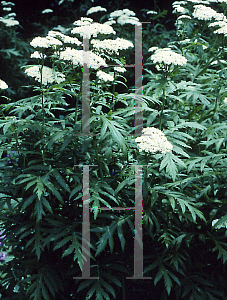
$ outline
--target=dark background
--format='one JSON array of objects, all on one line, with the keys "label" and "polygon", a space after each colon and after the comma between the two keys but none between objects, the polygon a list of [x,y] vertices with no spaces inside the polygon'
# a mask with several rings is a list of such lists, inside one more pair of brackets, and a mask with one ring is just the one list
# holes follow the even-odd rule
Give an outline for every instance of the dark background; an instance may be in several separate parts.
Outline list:
[{"label": "dark background", "polygon": [[[169,29],[174,29],[174,21],[175,17],[172,13],[172,3],[175,1],[165,1],[145,0],[141,1],[135,0],[126,1],[120,0],[116,1],[96,0],[92,3],[90,0],[78,1],[71,2],[66,0],[60,5],[58,6],[59,0],[14,0],[15,5],[13,8],[13,10],[17,15],[16,19],[20,22],[20,25],[24,28],[20,28],[20,33],[24,35],[29,38],[29,37],[35,29],[33,23],[46,22],[52,18],[59,22],[59,18],[63,20],[61,21],[65,24],[72,22],[74,17],[86,16],[86,11],[91,7],[100,5],[106,8],[108,13],[109,13],[117,9],[122,9],[127,8],[134,11],[140,20],[141,14],[141,9],[156,10],[164,10],[164,9],[168,11],[166,18],[162,19],[163,24],[168,24]],[[40,13],[47,8],[53,9],[53,13],[47,14]],[[71,13],[69,15],[69,8]]]}]

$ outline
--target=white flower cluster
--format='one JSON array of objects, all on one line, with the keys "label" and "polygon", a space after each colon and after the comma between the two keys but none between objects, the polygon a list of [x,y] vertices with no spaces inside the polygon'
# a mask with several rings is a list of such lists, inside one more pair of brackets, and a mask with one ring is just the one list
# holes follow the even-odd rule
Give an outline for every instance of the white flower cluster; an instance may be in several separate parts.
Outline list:
[{"label": "white flower cluster", "polygon": [[114,70],[120,73],[123,73],[127,71],[124,67],[114,67]]},{"label": "white flower cluster", "polygon": [[47,57],[46,56],[46,55],[38,51],[35,51],[35,52],[31,54],[30,58],[42,59]]},{"label": "white flower cluster", "polygon": [[5,1],[1,1],[2,6],[13,6],[16,4],[14,3]]},{"label": "white flower cluster", "polygon": [[82,44],[83,43],[78,40],[78,39],[74,37],[75,38],[65,35],[58,31],[52,31],[54,30],[50,31],[49,30],[47,37],[58,38],[63,42],[67,44],[76,44],[78,46]]},{"label": "white flower cluster", "polygon": [[[215,227],[217,228],[215,229],[226,228],[227,228],[227,221],[224,222],[219,225]],[[212,226],[216,226],[215,225],[219,220],[220,219],[216,219],[212,221]]]},{"label": "white flower cluster", "polygon": [[[197,3],[208,4],[209,6],[210,2],[211,1],[199,0],[188,0],[188,2]],[[215,0],[215,1],[216,1],[217,0]]]},{"label": "white flower cluster", "polygon": [[41,65],[36,65],[38,66],[33,66],[26,69],[25,72],[28,76],[33,77],[36,81],[41,82],[41,71],[42,73],[42,83],[43,85],[47,85],[48,83],[52,84],[55,82],[60,83],[64,81],[65,81],[65,75],[50,68],[45,66],[41,69]]},{"label": "white flower cluster", "polygon": [[62,42],[57,39],[50,36],[46,36],[48,37],[35,37],[30,43],[31,46],[35,48],[49,48],[51,47],[56,48],[58,46],[62,46],[63,44]]},{"label": "white flower cluster", "polygon": [[128,9],[125,9],[121,10],[117,10],[111,13],[110,12],[110,17],[113,18],[119,17],[123,15],[131,16],[135,16],[136,15],[135,12],[132,11]]},{"label": "white flower cluster", "polygon": [[92,18],[82,17],[81,18],[81,19],[74,22],[73,24],[77,26],[79,26],[90,25],[93,21],[93,19]]},{"label": "white flower cluster", "polygon": [[42,14],[52,13],[54,11],[51,9],[46,9],[42,11]]},{"label": "white flower cluster", "polygon": [[159,14],[155,11],[154,11],[150,10],[152,11],[147,11],[147,14]]},{"label": "white flower cluster", "polygon": [[[19,22],[13,18],[17,15],[14,13],[9,13],[9,14],[3,17],[0,17],[0,22],[4,23],[6,27],[10,27],[14,26],[19,25]],[[8,9],[6,10],[10,11],[12,9],[10,7],[10,10]],[[7,3],[12,3],[10,2],[9,2]]]},{"label": "white flower cluster", "polygon": [[182,15],[178,17],[177,20],[186,19],[191,19],[191,17],[187,15]]},{"label": "white flower cluster", "polygon": [[226,97],[223,101],[226,106],[227,104],[227,99]]},{"label": "white flower cluster", "polygon": [[4,81],[0,79],[0,90],[3,89],[7,89],[8,87],[8,86]]},{"label": "white flower cluster", "polygon": [[[70,61],[75,65],[79,65],[83,66],[84,62],[84,51],[82,50],[78,50],[67,47],[65,50],[60,52],[60,59],[68,61]],[[101,66],[103,66],[107,67],[107,65],[104,59],[94,53],[90,51],[89,52],[89,66],[92,68],[97,69]]]},{"label": "white flower cluster", "polygon": [[97,76],[100,77],[98,78],[106,82],[107,81],[113,81],[114,79],[115,78],[111,75],[104,72],[100,70],[97,72]]},{"label": "white flower cluster", "polygon": [[214,22],[208,25],[210,26],[207,27],[213,27],[218,26],[221,27],[213,32],[216,34],[224,34],[226,37],[227,33],[227,22],[223,21],[217,21],[215,22]]},{"label": "white flower cluster", "polygon": [[177,13],[186,14],[190,11],[189,10],[185,8],[178,4],[174,4],[173,2],[173,7],[174,9],[172,13]]},{"label": "white flower cluster", "polygon": [[153,62],[153,63],[157,63],[167,65],[172,65],[170,64],[182,66],[186,65],[187,61],[187,59],[183,56],[179,54],[176,53],[169,48],[162,48],[164,49],[159,49],[155,50],[154,54],[150,57]]},{"label": "white flower cluster", "polygon": [[136,17],[135,16],[136,14],[132,11],[128,9],[124,9],[122,10],[117,10],[111,13],[110,14],[109,21],[105,23],[107,24],[107,23],[111,24],[116,23],[116,21],[113,19],[117,19],[117,22],[117,23],[122,25],[126,24],[130,24],[134,25],[136,24],[140,25],[139,19]]},{"label": "white flower cluster", "polygon": [[142,130],[143,133],[142,136],[136,138],[134,141],[138,143],[139,151],[140,152],[144,151],[154,153],[160,150],[163,154],[167,152],[170,152],[173,148],[172,144],[169,142],[162,131],[156,128],[152,127],[148,127]]},{"label": "white flower cluster", "polygon": [[204,5],[195,5],[194,8],[194,12],[192,13],[193,17],[194,17],[200,20],[206,20],[210,21],[213,18],[217,20],[226,20],[226,18],[223,13],[218,13],[213,9]]},{"label": "white flower cluster", "polygon": [[121,38],[117,38],[116,40],[108,39],[100,41],[101,40],[92,40],[91,43],[95,49],[97,49],[102,52],[104,52],[105,49],[108,54],[112,54],[114,53],[118,55],[119,55],[119,50],[127,49],[131,47],[134,47],[132,42],[129,41]]},{"label": "white flower cluster", "polygon": [[116,33],[110,25],[103,24],[97,23],[91,23],[93,20],[89,18],[80,18],[82,19],[73,23],[73,24],[79,26],[71,30],[71,33],[74,34],[79,34],[81,37],[90,39],[92,37],[90,36],[97,37],[98,34],[116,34]]},{"label": "white flower cluster", "polygon": [[87,15],[100,11],[107,11],[107,9],[100,6],[96,6],[91,8],[87,11],[86,15]]},{"label": "white flower cluster", "polygon": [[178,5],[186,5],[187,3],[187,1],[176,1],[172,3],[173,6]]}]

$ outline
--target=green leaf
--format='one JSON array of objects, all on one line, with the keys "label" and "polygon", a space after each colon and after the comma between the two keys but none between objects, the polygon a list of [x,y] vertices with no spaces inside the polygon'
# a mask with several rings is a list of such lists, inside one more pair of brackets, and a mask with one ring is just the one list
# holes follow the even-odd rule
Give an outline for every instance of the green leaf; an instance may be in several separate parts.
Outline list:
[{"label": "green leaf", "polygon": [[60,174],[56,169],[55,169],[51,170],[51,171],[55,177],[55,178],[60,185],[68,192],[70,192],[70,187],[69,189],[68,183],[67,185],[63,178]]},{"label": "green leaf", "polygon": [[173,180],[174,181],[175,181],[177,174],[178,169],[177,168],[176,164],[175,164],[173,159],[174,155],[173,156],[172,152],[167,152],[165,155],[163,160],[162,161],[159,169],[160,171],[166,167],[166,170],[167,174],[171,176]]}]

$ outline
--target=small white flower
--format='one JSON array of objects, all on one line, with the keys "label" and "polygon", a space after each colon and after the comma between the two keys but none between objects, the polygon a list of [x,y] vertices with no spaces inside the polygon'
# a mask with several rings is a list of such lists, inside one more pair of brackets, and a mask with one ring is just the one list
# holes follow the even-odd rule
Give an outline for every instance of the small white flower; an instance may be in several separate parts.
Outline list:
[{"label": "small white flower", "polygon": [[217,226],[214,225],[219,221],[219,219],[216,219],[212,221],[212,226],[214,227],[215,226],[216,229],[225,228],[227,228],[227,221],[224,222]]},{"label": "small white flower", "polygon": [[7,89],[8,87],[8,86],[4,81],[0,79],[0,90],[3,89]]},{"label": "small white flower", "polygon": [[125,9],[121,10],[117,10],[111,13],[110,14],[110,18],[116,18],[123,15],[131,16],[135,16],[136,14],[132,11],[128,9]]},{"label": "small white flower", "polygon": [[120,73],[123,73],[127,71],[124,67],[114,67],[114,70]]},{"label": "small white flower", "polygon": [[129,24],[136,25],[136,24],[140,25],[142,23],[140,23],[138,18],[137,17],[133,17],[126,15],[122,15],[117,19],[117,23],[122,24],[120,25]]},{"label": "small white flower", "polygon": [[147,14],[159,14],[155,11],[151,11],[153,10],[149,11],[148,10]]},{"label": "small white flower", "polygon": [[210,2],[211,1],[199,0],[188,0],[188,2],[196,3],[200,4],[198,3],[203,4],[208,4],[209,6]]},{"label": "small white flower", "polygon": [[148,127],[142,130],[143,134],[135,139],[135,142],[138,143],[139,151],[140,152],[144,151],[154,153],[158,151],[162,152],[164,155],[164,153],[172,151],[173,147],[172,145],[167,139],[162,131],[156,128],[152,127]]},{"label": "small white flower", "polygon": [[87,15],[100,11],[107,11],[107,9],[100,6],[96,6],[91,8],[87,11],[86,15]]},{"label": "small white flower", "polygon": [[0,17],[0,22],[4,23],[6,27],[10,27],[14,26],[19,25],[19,22],[17,20],[4,18]]},{"label": "small white flower", "polygon": [[2,6],[11,6],[9,5],[14,6],[15,4],[14,3],[5,1],[1,1]]},{"label": "small white flower", "polygon": [[173,13],[179,13],[186,14],[190,11],[189,10],[179,5],[174,5],[173,8],[174,8]]},{"label": "small white flower", "polygon": [[187,15],[182,15],[178,17],[177,20],[184,19],[191,19],[191,17]]},{"label": "small white flower", "polygon": [[31,54],[30,58],[34,58],[39,59],[46,58],[46,55],[38,51],[35,51],[35,52]]},{"label": "small white flower", "polygon": [[13,9],[10,7],[3,7],[3,10],[6,11],[11,11]]},{"label": "small white flower", "polygon": [[156,47],[152,47],[150,48],[149,48],[148,52],[152,52],[160,48]]},{"label": "small white flower", "polygon": [[52,13],[54,11],[51,9],[46,9],[42,11],[42,14]]},{"label": "small white flower", "polygon": [[190,43],[192,41],[189,39],[184,39],[184,40],[177,42],[180,43],[185,44],[186,43]]},{"label": "small white flower", "polygon": [[226,106],[227,104],[227,99],[226,97],[223,101]]},{"label": "small white flower", "polygon": [[97,72],[97,76],[100,77],[98,78],[106,82],[107,81],[113,81],[114,79],[115,78],[111,75],[104,72],[100,70],[100,71]]},{"label": "small white flower", "polygon": [[93,19],[85,17],[81,17],[81,20],[78,20],[73,23],[74,25],[78,26],[82,26],[91,24],[93,21]]},{"label": "small white flower", "polygon": [[180,5],[184,5],[188,3],[185,1],[176,1],[174,2],[173,2],[172,6]]},{"label": "small white flower", "polygon": [[221,28],[215,30],[214,33],[217,34],[222,34],[226,35],[227,33],[227,22],[225,21],[218,21],[214,22],[210,24],[209,23],[209,27],[213,27],[218,26]]}]

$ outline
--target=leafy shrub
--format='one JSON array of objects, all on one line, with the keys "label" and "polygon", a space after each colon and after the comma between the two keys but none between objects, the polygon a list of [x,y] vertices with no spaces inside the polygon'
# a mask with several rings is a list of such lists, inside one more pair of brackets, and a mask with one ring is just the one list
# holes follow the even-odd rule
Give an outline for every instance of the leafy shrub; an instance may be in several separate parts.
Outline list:
[{"label": "leafy shrub", "polygon": [[[1,104],[0,126],[1,130],[1,231],[6,237],[4,248],[9,258],[1,265],[1,282],[0,291],[2,299],[115,299],[135,299],[139,296],[145,299],[225,299],[227,293],[225,269],[227,257],[226,230],[226,134],[227,130],[225,38],[226,22],[225,11],[227,6],[224,2],[202,6],[193,6],[195,1],[188,1],[172,6],[178,15],[175,34],[157,25],[144,31],[143,46],[147,51],[146,55],[143,91],[132,89],[127,83],[127,59],[133,56],[133,35],[134,25],[129,22],[138,22],[132,12],[124,10],[128,24],[93,24],[89,16],[75,22],[72,27],[49,31],[45,37],[35,37],[31,42],[35,52],[31,55],[31,64],[24,66],[24,71],[34,82],[34,95],[17,101],[5,97],[7,104]],[[134,252],[134,227],[135,211],[129,209],[103,212],[103,208],[124,208],[135,207],[138,179],[138,169],[141,165],[142,174],[143,212],[143,244],[144,276],[149,276],[150,280],[124,280],[133,276]],[[90,193],[90,275],[99,279],[79,279],[86,257],[82,236],[84,203],[81,198]],[[142,129],[134,112],[143,113],[144,130],[137,134],[138,128]],[[86,120],[84,102],[89,96],[89,116]],[[87,37],[91,39],[88,57],[83,57],[83,51],[88,49]],[[85,165],[89,167],[89,179],[86,173]],[[216,32],[212,25],[222,28]],[[150,38],[151,31],[158,35]],[[155,21],[155,12],[150,18]],[[224,23],[214,23],[215,19]]]}]

